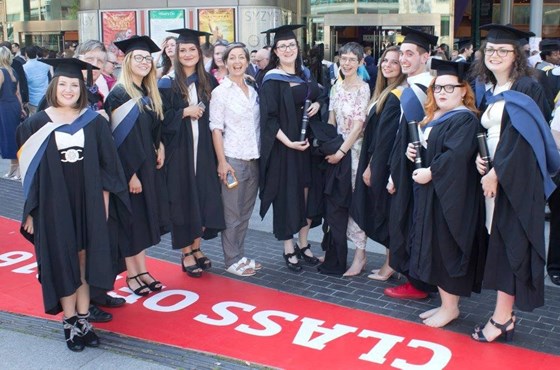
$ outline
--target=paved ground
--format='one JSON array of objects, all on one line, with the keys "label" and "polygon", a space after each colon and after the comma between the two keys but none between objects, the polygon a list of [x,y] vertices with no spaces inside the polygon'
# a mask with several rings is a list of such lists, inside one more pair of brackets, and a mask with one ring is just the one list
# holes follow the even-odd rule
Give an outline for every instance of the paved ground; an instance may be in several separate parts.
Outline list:
[{"label": "paved ground", "polygon": [[[264,265],[264,269],[257,275],[244,281],[278,290],[387,316],[418,322],[418,314],[440,304],[436,294],[423,301],[397,301],[383,295],[383,290],[398,283],[394,278],[385,283],[366,279],[367,274],[353,278],[341,278],[319,275],[313,267],[305,267],[301,273],[291,273],[285,266],[281,256],[282,246],[271,234],[270,220],[261,221],[255,214],[251,222],[246,242],[246,255],[256,259]],[[123,360],[121,368],[156,368],[155,364],[177,368],[221,368],[232,369],[248,367],[250,365],[230,360],[107,334],[107,338],[98,353],[104,356],[120,356]],[[560,289],[548,283],[546,289],[546,305],[530,313],[518,312],[514,345],[537,351],[560,355]],[[52,340],[60,342],[62,334],[58,324],[0,312],[0,356],[4,357],[5,344],[18,340],[25,344],[28,340],[30,353],[49,353]],[[461,301],[461,317],[444,329],[468,335],[475,324],[485,322],[491,314],[495,298],[494,292],[486,292]],[[21,218],[22,197],[20,183],[0,178],[0,216],[16,219]],[[203,249],[213,262],[212,273],[238,279],[224,271],[222,249],[218,239],[203,242]],[[171,250],[168,234],[161,243],[147,251],[150,256],[175,263],[179,272],[179,252]],[[381,266],[384,256],[374,252],[384,250],[373,244],[369,247],[367,270]],[[28,362],[21,362],[17,368],[37,368]],[[321,236],[318,229],[311,234],[310,240],[318,240]],[[59,355],[76,357],[69,351],[57,351]],[[314,242],[313,249],[316,254],[320,254],[319,243]],[[78,368],[88,368],[89,364],[85,362]],[[47,338],[43,345],[43,340],[37,341],[37,337]],[[37,332],[33,328],[38,327],[42,328]],[[54,368],[57,366],[47,366],[43,368]],[[157,276],[164,281],[165,276]],[[0,162],[0,174],[3,168]]]}]

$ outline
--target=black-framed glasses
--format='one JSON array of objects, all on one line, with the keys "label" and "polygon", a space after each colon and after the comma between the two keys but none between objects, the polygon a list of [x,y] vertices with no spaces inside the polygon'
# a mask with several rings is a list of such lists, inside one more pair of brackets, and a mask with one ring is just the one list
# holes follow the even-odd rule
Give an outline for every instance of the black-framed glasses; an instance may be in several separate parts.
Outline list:
[{"label": "black-framed glasses", "polygon": [[286,52],[288,49],[291,50],[296,50],[297,48],[297,43],[293,42],[289,44],[284,44],[276,46],[276,49],[282,52]]},{"label": "black-framed glasses", "polygon": [[484,50],[484,54],[487,56],[492,56],[495,52],[500,57],[507,57],[507,56],[510,52],[514,52],[514,50],[512,49],[510,50],[501,48],[499,49],[489,48],[485,48]]},{"label": "black-framed glasses", "polygon": [[447,93],[453,93],[455,89],[455,88],[462,87],[464,86],[462,85],[454,85],[450,84],[446,85],[437,85],[437,84],[433,86],[433,89],[434,93],[438,93],[442,91],[442,89]]},{"label": "black-framed glasses", "polygon": [[141,63],[144,61],[148,63],[152,63],[153,61],[153,57],[149,55],[147,56],[138,55],[134,55],[133,58],[136,62]]}]

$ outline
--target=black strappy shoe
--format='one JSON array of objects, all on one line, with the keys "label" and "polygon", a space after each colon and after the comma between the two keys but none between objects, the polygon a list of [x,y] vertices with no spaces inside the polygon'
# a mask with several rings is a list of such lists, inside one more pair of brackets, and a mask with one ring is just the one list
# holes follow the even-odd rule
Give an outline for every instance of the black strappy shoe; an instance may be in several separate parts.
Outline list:
[{"label": "black strappy shoe", "polygon": [[503,324],[499,324],[495,322],[491,317],[489,323],[501,331],[501,332],[498,336],[491,340],[488,340],[484,335],[482,331],[485,325],[478,325],[475,327],[471,337],[475,340],[479,342],[489,343],[494,341],[503,337],[504,341],[508,342],[513,340],[515,326],[508,330],[507,329],[508,326],[514,324],[514,315],[507,322]]},{"label": "black strappy shoe", "polygon": [[310,250],[311,246],[309,243],[305,248],[300,248],[297,243],[296,243],[294,247],[295,252],[298,258],[298,259],[302,259],[308,264],[312,266],[316,266],[320,263],[319,259],[314,256],[309,256],[305,254],[305,250]]},{"label": "black strappy shoe", "polygon": [[283,256],[284,257],[287,267],[291,270],[297,272],[301,271],[302,267],[298,259],[297,263],[291,263],[289,259],[293,257],[297,257],[297,253],[295,252],[292,253],[288,253],[290,254],[284,253]]},{"label": "black strappy shoe", "polygon": [[181,260],[181,264],[183,272],[186,272],[188,276],[195,278],[198,278],[202,276],[202,272],[201,269],[196,262],[196,256],[195,259],[195,264],[193,265],[185,266],[183,262],[186,257],[194,255],[194,251],[193,251],[186,253],[182,253]]},{"label": "black strappy shoe", "polygon": [[149,284],[144,282],[149,289],[149,290],[153,292],[157,291],[161,291],[163,286],[161,282],[157,280],[148,272],[144,272],[139,274],[138,273],[137,277],[144,276],[142,275],[146,275],[153,281],[150,283]]},{"label": "black strappy shoe", "polygon": [[211,268],[212,267],[212,263],[210,259],[203,255],[202,257],[197,257],[193,254],[198,253],[204,253],[198,248],[192,250],[193,256],[199,268],[203,270],[207,270]]},{"label": "black strappy shoe", "polygon": [[[126,282],[129,289],[139,296],[147,296],[150,292],[148,285],[144,284],[144,282],[139,278],[140,274],[135,276],[129,277],[126,278]],[[131,288],[130,283],[131,280],[134,280],[139,286],[138,288],[134,289]]]}]

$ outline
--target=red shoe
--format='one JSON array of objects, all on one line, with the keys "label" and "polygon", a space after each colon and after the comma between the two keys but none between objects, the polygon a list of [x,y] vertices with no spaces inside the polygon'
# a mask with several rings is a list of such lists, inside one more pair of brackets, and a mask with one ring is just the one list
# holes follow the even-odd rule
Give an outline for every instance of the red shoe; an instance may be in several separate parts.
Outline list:
[{"label": "red shoe", "polygon": [[428,293],[417,289],[409,282],[406,283],[397,287],[387,288],[384,290],[384,294],[390,297],[400,299],[423,299],[428,297]]}]

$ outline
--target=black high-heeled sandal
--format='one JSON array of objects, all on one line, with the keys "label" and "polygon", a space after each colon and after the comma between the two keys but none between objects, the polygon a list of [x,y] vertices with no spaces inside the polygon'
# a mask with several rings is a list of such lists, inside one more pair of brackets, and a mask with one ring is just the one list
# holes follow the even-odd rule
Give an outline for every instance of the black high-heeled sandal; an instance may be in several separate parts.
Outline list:
[{"label": "black high-heeled sandal", "polygon": [[143,282],[146,284],[150,291],[154,292],[157,291],[161,291],[163,286],[162,287],[162,283],[154,278],[149,272],[145,272],[138,274],[137,277],[144,276],[142,275],[147,275],[149,278],[153,280],[150,284]]},{"label": "black high-heeled sandal", "polygon": [[295,252],[298,258],[298,259],[302,259],[308,264],[312,266],[316,266],[320,263],[319,259],[314,256],[309,256],[305,254],[305,251],[310,249],[312,245],[308,244],[305,248],[300,248],[297,243],[296,243],[294,247]]},{"label": "black high-heeled sandal", "polygon": [[491,340],[488,340],[484,335],[482,331],[485,325],[479,325],[475,326],[474,330],[471,336],[473,339],[479,342],[489,343],[501,338],[503,338],[506,343],[513,340],[515,325],[510,330],[506,330],[508,326],[514,324],[514,315],[506,323],[502,324],[496,323],[491,317],[489,323],[501,331],[501,332],[498,336]]},{"label": "black high-heeled sandal", "polygon": [[201,253],[203,252],[198,248],[192,250],[193,256],[199,268],[203,270],[207,270],[211,268],[212,264],[211,260],[207,257],[203,255],[202,257],[197,257],[193,254],[200,252]]},{"label": "black high-heeled sandal", "polygon": [[[141,275],[135,275],[137,276],[128,277],[126,278],[126,282],[129,289],[139,296],[147,296],[150,292],[149,287],[145,284],[143,282],[139,277]],[[131,288],[130,283],[131,280],[135,280],[136,282],[139,286],[138,288],[134,289]],[[144,289],[148,289],[147,291]]]},{"label": "black high-heeled sandal", "polygon": [[181,261],[182,271],[187,273],[188,276],[195,278],[197,278],[201,277],[202,273],[201,269],[196,262],[196,257],[195,260],[195,264],[193,265],[185,266],[183,262],[186,257],[193,255],[193,251],[186,253],[182,253],[181,257]]},{"label": "black high-heeled sandal", "polygon": [[291,263],[289,259],[293,257],[297,257],[297,253],[295,252],[291,253],[288,253],[290,254],[284,253],[283,256],[284,257],[287,267],[291,270],[297,272],[301,271],[302,267],[300,264],[300,262],[298,259],[297,263]]}]

